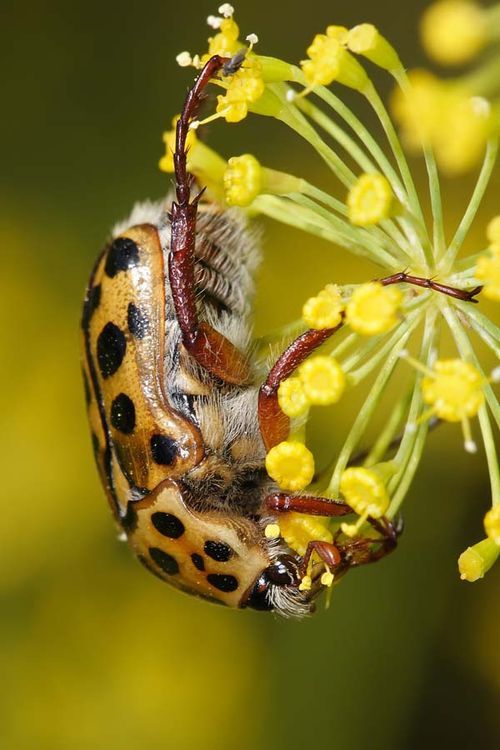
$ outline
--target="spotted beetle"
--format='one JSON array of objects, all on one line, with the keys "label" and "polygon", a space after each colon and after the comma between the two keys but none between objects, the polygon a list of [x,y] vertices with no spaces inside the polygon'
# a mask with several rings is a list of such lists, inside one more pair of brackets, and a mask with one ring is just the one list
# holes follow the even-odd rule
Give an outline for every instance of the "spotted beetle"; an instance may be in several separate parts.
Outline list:
[{"label": "spotted beetle", "polygon": [[[177,124],[175,158],[176,199],[136,205],[128,221],[118,226],[92,270],[83,310],[84,374],[93,445],[99,473],[116,520],[140,561],[154,574],[186,592],[232,607],[251,607],[299,617],[311,612],[325,565],[338,577],[351,567],[380,559],[396,545],[396,532],[387,520],[372,521],[378,539],[328,543],[312,539],[302,557],[281,539],[269,539],[264,532],[281,514],[293,511],[311,516],[338,517],[353,512],[347,504],[320,497],[283,494],[266,475],[265,452],[288,436],[289,420],[279,409],[277,394],[279,384],[337,329],[307,331],[289,345],[259,386],[259,369],[251,358],[250,321],[253,275],[259,260],[258,241],[237,209],[228,210],[206,200],[201,191],[193,197],[193,181],[187,171],[186,138],[206,86],[216,75],[236,70],[245,57],[230,59],[214,56],[205,65],[188,94]],[[307,592],[299,589],[314,552],[320,562],[313,565],[312,586]]]}]

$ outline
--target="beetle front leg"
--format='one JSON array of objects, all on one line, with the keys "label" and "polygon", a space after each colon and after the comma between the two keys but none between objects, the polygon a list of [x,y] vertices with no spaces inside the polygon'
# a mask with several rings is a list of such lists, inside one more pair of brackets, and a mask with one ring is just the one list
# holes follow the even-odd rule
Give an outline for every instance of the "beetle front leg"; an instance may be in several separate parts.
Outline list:
[{"label": "beetle front leg", "polygon": [[313,496],[293,496],[282,493],[274,493],[265,498],[265,504],[266,510],[276,513],[292,511],[309,515],[327,517],[334,517],[343,516],[354,512],[352,508],[348,505],[339,501]]},{"label": "beetle front leg", "polygon": [[186,141],[191,123],[200,103],[204,90],[212,78],[232,60],[217,55],[208,60],[188,94],[176,127],[176,146],[174,156],[177,201],[171,205],[171,246],[169,256],[169,279],[176,316],[181,330],[183,344],[196,361],[211,373],[226,382],[234,384],[242,384],[248,380],[250,368],[246,357],[225,337],[208,324],[199,320],[196,307],[195,284],[194,272],[197,211],[201,193],[191,201],[190,197],[192,180],[187,171],[187,158]]},{"label": "beetle front leg", "polygon": [[259,425],[263,441],[267,451],[288,437],[289,430],[289,418],[281,411],[278,401],[278,389],[281,383],[293,373],[307,358],[314,351],[344,325],[342,321],[334,328],[320,330],[310,329],[293,341],[282,354],[271,369],[265,381],[259,390],[258,407]]}]

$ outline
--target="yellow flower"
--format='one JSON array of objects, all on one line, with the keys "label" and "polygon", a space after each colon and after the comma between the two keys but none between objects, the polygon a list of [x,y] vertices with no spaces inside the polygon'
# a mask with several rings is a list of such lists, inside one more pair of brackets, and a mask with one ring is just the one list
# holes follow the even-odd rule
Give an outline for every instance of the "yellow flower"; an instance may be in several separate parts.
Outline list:
[{"label": "yellow flower", "polygon": [[336,39],[341,45],[345,46],[347,45],[348,35],[349,33],[347,28],[343,26],[337,25],[329,25],[326,30],[326,36],[330,38]]},{"label": "yellow flower", "polygon": [[314,459],[310,451],[303,444],[296,441],[284,441],[273,447],[267,455],[265,461],[267,473],[278,484],[281,489],[293,491],[300,491],[309,485],[314,475]]},{"label": "yellow flower", "polygon": [[338,286],[329,284],[314,297],[309,298],[304,305],[302,311],[302,316],[305,323],[312,329],[322,329],[333,328],[341,322],[342,318],[342,314],[344,306]]},{"label": "yellow flower", "polygon": [[389,217],[393,213],[394,205],[394,198],[391,187],[387,179],[382,174],[362,174],[349,192],[347,198],[347,204],[351,223],[361,226],[367,226],[376,224]]},{"label": "yellow flower", "polygon": [[459,556],[458,563],[460,578],[469,582],[474,582],[484,577],[485,573],[492,567],[500,553],[500,548],[490,539],[486,539],[468,548]]},{"label": "yellow flower", "polygon": [[489,223],[487,227],[486,233],[488,239],[491,244],[500,244],[500,215],[493,218]]},{"label": "yellow flower", "polygon": [[343,32],[339,31],[339,27],[329,27],[330,33],[316,35],[312,43],[307,50],[308,60],[301,61],[301,67],[308,85],[307,91],[311,90],[318,85],[330,85],[334,80],[352,88],[363,90],[368,82],[367,74],[362,67],[350,54],[338,39],[343,39]]},{"label": "yellow flower", "polygon": [[457,422],[476,415],[478,410],[484,401],[483,382],[481,374],[470,364],[459,359],[436,360],[430,373],[422,379],[422,392],[425,403],[432,405],[434,414],[441,419],[452,422]]},{"label": "yellow flower", "polygon": [[363,335],[375,335],[387,332],[398,323],[398,312],[403,300],[403,294],[394,287],[385,287],[378,282],[370,282],[360,286],[354,291],[346,309],[346,321],[354,331]]},{"label": "yellow flower", "polygon": [[219,28],[219,33],[213,37],[209,39],[209,46],[208,53],[202,57],[202,63],[205,63],[208,59],[214,55],[219,55],[223,57],[232,57],[244,46],[238,41],[240,31],[238,26],[232,17],[222,19]]},{"label": "yellow flower", "polygon": [[497,504],[490,509],[486,514],[484,518],[484,527],[488,538],[494,542],[498,546],[500,546],[500,504]]},{"label": "yellow flower", "polygon": [[296,377],[292,377],[283,381],[280,385],[278,391],[278,402],[280,407],[284,414],[291,418],[295,418],[306,414],[310,406],[310,402],[306,394],[300,378]]},{"label": "yellow flower", "polygon": [[239,122],[247,116],[250,104],[257,102],[265,91],[265,84],[262,75],[262,67],[256,55],[248,55],[244,64],[237,73],[226,80],[227,84],[226,94],[218,96],[216,112],[229,123]]},{"label": "yellow flower", "polygon": [[383,471],[377,471],[376,468],[350,467],[343,472],[340,483],[340,490],[346,501],[360,517],[355,524],[341,523],[341,530],[348,536],[355,536],[368,517],[379,518],[387,511],[390,501],[382,475],[384,472],[384,465],[381,465]]},{"label": "yellow flower", "polygon": [[328,520],[326,519],[292,512],[288,512],[280,515],[280,532],[287,545],[301,556],[304,556],[310,541],[322,541],[331,543],[333,540],[332,534],[328,528]]},{"label": "yellow flower", "polygon": [[314,405],[329,405],[337,402],[343,394],[345,387],[345,376],[339,364],[332,358],[328,356],[316,356],[310,358],[300,366],[298,373],[306,396],[310,403]]},{"label": "yellow flower", "polygon": [[476,278],[484,284],[483,295],[488,298],[495,301],[500,301],[500,243],[496,243],[490,247],[489,255],[484,255],[479,258],[476,265],[475,274]]},{"label": "yellow flower", "polygon": [[250,154],[230,158],[224,175],[225,200],[228,205],[233,206],[245,207],[251,204],[254,199],[258,196],[262,189],[263,183],[263,172],[260,164],[256,158]]},{"label": "yellow flower", "polygon": [[349,30],[347,40],[347,46],[354,53],[362,55],[377,65],[389,71],[402,68],[402,64],[395,50],[389,42],[383,37],[375,26],[371,24],[365,23],[357,26]]},{"label": "yellow flower", "polygon": [[421,26],[422,41],[429,55],[441,64],[456,65],[465,63],[477,54],[486,43],[488,34],[487,21],[487,16],[484,10],[477,4],[468,0],[440,0],[427,8],[422,17]]},{"label": "yellow flower", "polygon": [[409,75],[410,87],[408,92],[404,92],[399,89],[395,91],[392,104],[395,117],[401,126],[402,138],[407,146],[412,149],[419,149],[426,145],[433,146],[440,169],[451,175],[466,171],[475,165],[483,154],[486,143],[493,129],[493,118],[490,105],[485,99],[472,96],[470,91],[462,85],[441,81],[427,71],[414,71]]}]

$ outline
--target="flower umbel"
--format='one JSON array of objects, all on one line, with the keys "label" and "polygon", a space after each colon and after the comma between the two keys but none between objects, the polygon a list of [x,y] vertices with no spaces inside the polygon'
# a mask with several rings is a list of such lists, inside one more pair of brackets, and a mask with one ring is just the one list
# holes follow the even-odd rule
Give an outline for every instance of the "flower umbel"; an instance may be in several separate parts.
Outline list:
[{"label": "flower umbel", "polygon": [[[492,509],[481,508],[487,538],[466,550],[458,560],[461,579],[471,581],[481,578],[499,555],[500,475],[493,428],[500,422],[500,411],[485,357],[500,355],[500,333],[482,300],[500,301],[500,216],[490,221],[487,241],[468,255],[461,250],[474,222],[495,167],[500,127],[500,58],[495,46],[500,38],[500,4],[485,8],[467,0],[440,0],[425,12],[421,30],[426,48],[437,62],[453,65],[476,60],[473,72],[444,80],[425,70],[406,72],[406,62],[373,24],[363,22],[350,29],[332,24],[316,35],[299,64],[255,53],[256,35],[244,35],[250,47],[242,43],[232,7],[225,3],[208,21],[213,31],[206,55],[181,54],[179,64],[199,66],[213,54],[235,59],[212,83],[222,91],[206,120],[192,122],[187,168],[222,210],[235,205],[251,218],[260,215],[332,244],[335,258],[347,252],[378,268],[361,278],[379,278],[362,284],[341,284],[341,279],[324,278],[324,288],[303,303],[301,319],[261,339],[256,370],[264,372],[274,351],[297,334],[294,368],[287,367],[273,394],[290,435],[280,435],[266,457],[266,471],[280,490],[342,500],[359,516],[347,524],[289,512],[267,525],[264,535],[271,540],[280,537],[292,551],[303,557],[311,542],[320,540],[354,550],[381,539],[382,531],[398,512],[423,456],[430,419],[461,424],[466,452],[476,451],[470,421],[477,417],[491,488]],[[202,142],[204,122],[238,123],[249,115],[273,118],[282,130],[302,139],[328,176],[319,186],[302,177],[294,160],[286,173],[261,162],[258,153],[222,158]],[[314,454],[305,444],[305,434],[314,428],[314,406],[331,406],[332,415],[340,406],[354,404],[354,416],[337,454],[326,457],[326,468],[316,472]],[[450,237],[445,226],[439,171],[452,177],[481,163],[477,182],[464,215]],[[395,125],[369,73],[372,62],[392,78],[394,119],[399,125],[404,146],[424,153],[428,178],[428,197],[418,191]],[[353,89],[348,102],[360,97],[379,120],[378,136],[343,98],[343,85]],[[167,149],[160,168],[172,172],[174,140],[172,130],[165,137]],[[308,568],[299,588],[308,592],[318,581]],[[334,566],[322,573],[327,587],[338,577]],[[374,424],[383,424],[370,447],[366,435]],[[304,354],[299,350],[305,340],[317,342]],[[307,274],[307,249],[299,273]],[[368,385],[367,395],[359,396],[359,384]],[[403,376],[393,389],[396,372]],[[493,53],[481,60],[482,49]]]}]

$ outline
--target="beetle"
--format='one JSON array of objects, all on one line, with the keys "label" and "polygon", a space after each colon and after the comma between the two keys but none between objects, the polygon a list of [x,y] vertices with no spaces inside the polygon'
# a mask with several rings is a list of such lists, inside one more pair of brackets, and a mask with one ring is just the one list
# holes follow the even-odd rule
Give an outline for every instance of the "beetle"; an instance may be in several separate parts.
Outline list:
[{"label": "beetle", "polygon": [[[272,610],[286,616],[303,616],[313,610],[325,566],[338,577],[353,567],[380,559],[395,547],[397,532],[387,519],[371,520],[377,538],[327,542],[312,539],[302,557],[281,539],[268,539],[264,529],[290,511],[311,516],[338,517],[354,512],[346,503],[325,498],[281,493],[265,472],[265,452],[288,436],[289,421],[279,408],[277,394],[280,383],[338,329],[308,330],[290,344],[264,378],[251,355],[250,319],[254,272],[259,260],[258,240],[237,209],[225,209],[206,200],[202,191],[193,196],[194,183],[187,170],[186,138],[208,82],[219,74],[228,75],[242,65],[243,54],[232,60],[215,55],[205,64],[188,94],[176,127],[175,170],[175,200],[137,205],[128,221],[118,226],[93,268],[86,294],[82,317],[85,385],[94,451],[99,473],[116,520],[140,561],[156,575],[183,591],[232,607]],[[303,591],[299,586],[315,554],[310,591]]]}]

